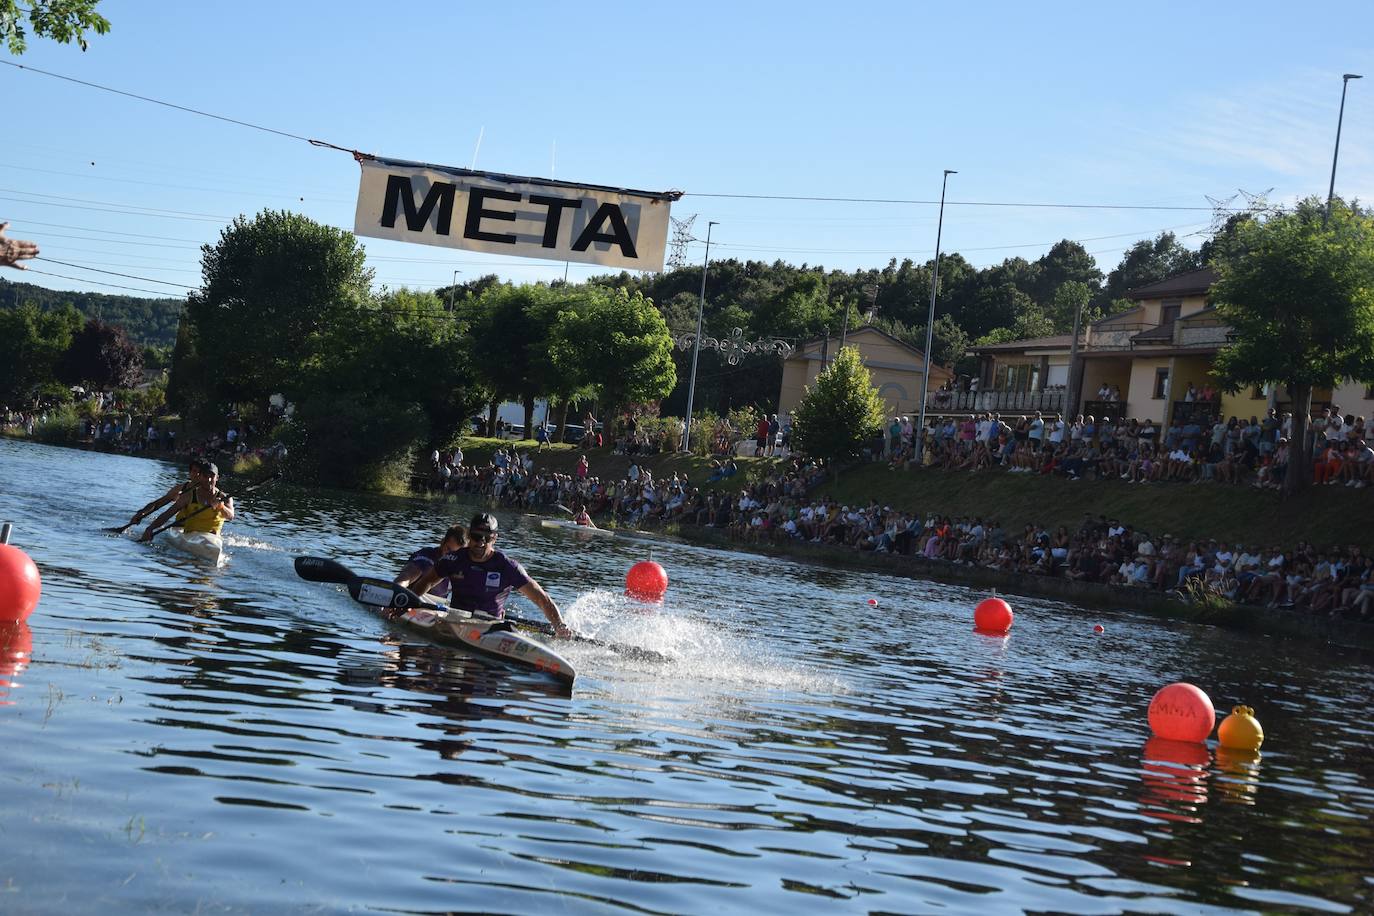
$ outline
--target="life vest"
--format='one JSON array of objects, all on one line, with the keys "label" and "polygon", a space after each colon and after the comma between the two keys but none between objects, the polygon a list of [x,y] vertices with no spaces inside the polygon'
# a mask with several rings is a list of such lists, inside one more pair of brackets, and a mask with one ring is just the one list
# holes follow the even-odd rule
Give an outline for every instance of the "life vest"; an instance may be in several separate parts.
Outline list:
[{"label": "life vest", "polygon": [[187,505],[177,512],[176,520],[181,523],[182,530],[188,532],[199,532],[219,534],[223,525],[224,520],[217,510],[198,503],[194,493]]}]

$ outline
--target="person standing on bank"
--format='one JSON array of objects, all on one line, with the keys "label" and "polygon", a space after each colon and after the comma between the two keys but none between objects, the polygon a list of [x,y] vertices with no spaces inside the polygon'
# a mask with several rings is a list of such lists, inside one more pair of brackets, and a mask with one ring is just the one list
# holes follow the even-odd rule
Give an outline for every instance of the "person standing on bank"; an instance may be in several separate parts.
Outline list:
[{"label": "person standing on bank", "polygon": [[469,525],[467,547],[443,556],[427,569],[417,574],[398,576],[396,583],[424,595],[440,578],[447,578],[450,584],[450,606],[500,619],[504,616],[505,603],[512,590],[518,591],[536,605],[561,637],[570,637],[573,633],[565,624],[555,602],[521,565],[494,547],[499,524],[493,515],[483,512],[475,515]]}]

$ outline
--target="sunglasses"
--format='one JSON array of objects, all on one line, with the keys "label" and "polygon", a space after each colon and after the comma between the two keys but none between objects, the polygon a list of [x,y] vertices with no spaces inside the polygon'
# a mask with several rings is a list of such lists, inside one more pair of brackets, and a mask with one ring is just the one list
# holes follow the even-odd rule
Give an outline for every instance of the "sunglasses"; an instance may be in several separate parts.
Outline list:
[{"label": "sunglasses", "polygon": [[469,540],[479,543],[487,543],[493,541],[496,537],[496,533],[488,530],[480,531],[474,530],[469,532]]}]

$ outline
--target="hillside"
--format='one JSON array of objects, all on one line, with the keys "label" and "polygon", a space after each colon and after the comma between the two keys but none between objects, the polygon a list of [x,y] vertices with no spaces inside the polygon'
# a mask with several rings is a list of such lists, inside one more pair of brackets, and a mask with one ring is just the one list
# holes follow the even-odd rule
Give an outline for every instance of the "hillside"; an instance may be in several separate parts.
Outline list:
[{"label": "hillside", "polygon": [[122,326],[136,343],[169,346],[174,344],[179,320],[185,306],[185,300],[176,298],[150,298],[71,291],[51,290],[31,284],[0,279],[0,308],[14,308],[24,303],[31,303],[46,312],[70,303],[87,318],[98,318],[110,324]]}]

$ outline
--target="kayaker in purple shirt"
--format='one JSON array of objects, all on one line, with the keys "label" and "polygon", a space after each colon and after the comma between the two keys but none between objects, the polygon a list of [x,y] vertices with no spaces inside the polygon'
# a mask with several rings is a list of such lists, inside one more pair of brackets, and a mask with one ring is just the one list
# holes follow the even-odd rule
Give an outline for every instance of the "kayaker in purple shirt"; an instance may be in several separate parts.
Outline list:
[{"label": "kayaker in purple shirt", "polygon": [[[393,581],[399,583],[417,580],[419,576],[428,570],[443,556],[462,550],[467,544],[467,531],[462,525],[453,525],[446,532],[440,543],[434,547],[423,548],[415,552]],[[448,578],[440,578],[429,590],[428,595],[445,600],[450,593],[450,584]]]},{"label": "kayaker in purple shirt", "polygon": [[489,513],[477,513],[470,523],[466,548],[444,555],[427,569],[409,574],[404,569],[395,582],[422,594],[442,578],[448,580],[450,587],[449,603],[452,607],[499,617],[503,617],[505,601],[512,590],[518,591],[538,606],[560,636],[572,636],[571,630],[564,624],[557,605],[538,583],[529,576],[521,565],[494,548],[498,527],[497,519]]}]

